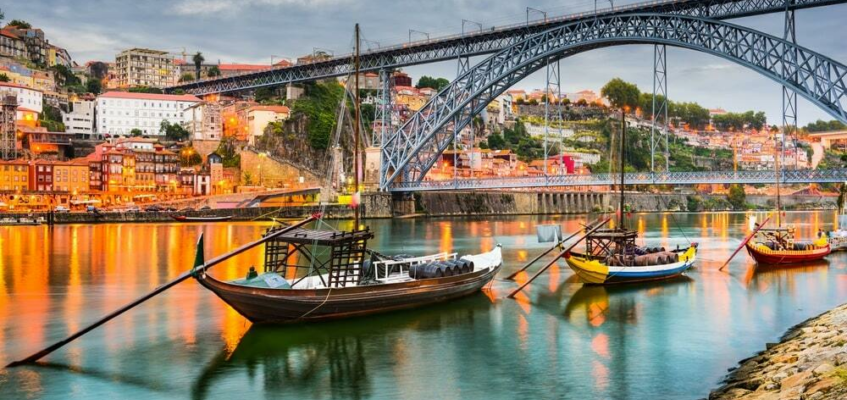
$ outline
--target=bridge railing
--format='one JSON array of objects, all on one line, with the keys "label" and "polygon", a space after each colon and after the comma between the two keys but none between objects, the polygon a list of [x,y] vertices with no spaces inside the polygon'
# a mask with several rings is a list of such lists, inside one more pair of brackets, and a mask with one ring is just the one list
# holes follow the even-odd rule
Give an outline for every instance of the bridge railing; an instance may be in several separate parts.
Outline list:
[{"label": "bridge railing", "polygon": [[[400,182],[391,186],[389,190],[396,192],[487,189],[530,188],[584,186],[606,186],[620,183],[620,175],[602,173],[585,175],[557,175],[495,178],[468,178],[449,180],[426,180],[419,182]],[[776,172],[772,170],[753,171],[709,171],[687,172],[659,172],[655,173],[643,172],[625,174],[625,184],[630,185],[682,185],[705,184],[771,184],[777,181]],[[811,183],[834,183],[847,182],[847,169],[828,169],[824,170],[781,170],[779,181],[784,184]]]}]

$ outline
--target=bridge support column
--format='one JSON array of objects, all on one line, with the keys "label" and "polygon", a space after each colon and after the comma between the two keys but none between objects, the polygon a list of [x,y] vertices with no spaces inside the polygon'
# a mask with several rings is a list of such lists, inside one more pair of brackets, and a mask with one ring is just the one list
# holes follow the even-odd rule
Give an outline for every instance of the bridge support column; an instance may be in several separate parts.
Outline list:
[{"label": "bridge support column", "polygon": [[[793,140],[795,156],[794,169],[797,169],[797,163],[799,160],[797,153],[796,127],[797,121],[797,96],[795,92],[784,85],[782,88],[782,104],[783,118],[782,122],[783,128],[782,143],[780,155],[781,159],[780,161],[783,166],[785,165],[784,153],[786,137],[790,136]],[[785,11],[784,34],[783,39],[796,45],[795,17],[794,12],[790,7],[794,0],[785,0]],[[790,71],[788,65],[792,65],[797,62],[797,56],[796,52],[788,51],[785,56],[793,62],[787,63],[783,63],[783,73],[790,77],[795,83],[797,80],[797,69]]]},{"label": "bridge support column", "polygon": [[[562,140],[562,124],[561,95],[561,87],[560,60],[558,59],[553,63],[549,57],[546,62],[545,108],[544,133],[544,173],[546,177],[549,173],[548,168],[548,161],[551,149],[549,143],[550,128],[551,120],[550,115],[551,111],[555,112],[554,119],[559,124],[558,133],[559,142]],[[550,102],[555,100],[555,110],[551,110]]]},{"label": "bridge support column", "polygon": [[[665,161],[664,171],[669,171],[668,122],[667,72],[666,45],[654,45],[654,71],[653,88],[652,111],[651,144],[651,172],[656,172],[655,161],[655,155],[657,148],[662,147]],[[657,138],[657,119],[662,118],[661,132]],[[665,140],[662,146],[662,139]],[[661,95],[661,99],[656,97]]]}]

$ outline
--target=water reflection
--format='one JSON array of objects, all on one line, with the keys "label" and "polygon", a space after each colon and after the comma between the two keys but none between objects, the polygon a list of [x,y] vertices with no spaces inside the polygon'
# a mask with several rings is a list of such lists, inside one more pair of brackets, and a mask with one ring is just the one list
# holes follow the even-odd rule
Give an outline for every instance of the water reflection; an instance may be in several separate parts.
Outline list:
[{"label": "water reflection", "polygon": [[[684,398],[701,397],[738,361],[802,320],[847,301],[847,253],[832,254],[827,263],[788,268],[756,267],[743,251],[730,263],[728,273],[717,270],[749,230],[748,217],[766,218],[766,213],[636,214],[631,223],[643,232],[643,244],[670,247],[690,241],[701,243],[697,266],[682,280],[633,286],[584,287],[563,263],[553,267],[513,300],[504,299],[517,282],[497,281],[477,296],[424,309],[333,323],[276,328],[255,327],[192,280],[182,284],[48,357],[46,365],[0,371],[0,397],[109,398],[236,398],[250,392],[265,397],[331,398],[462,397]],[[0,228],[0,362],[6,363],[54,341],[190,268],[196,236],[206,234],[208,259],[258,237],[268,224],[238,223],[213,225],[149,224]],[[523,216],[367,221],[377,234],[371,245],[380,252],[421,254],[449,251],[467,254],[488,250],[498,242],[504,245],[503,278],[549,247],[535,240],[537,224],[559,224],[569,233],[594,216]],[[833,227],[837,214],[825,212],[786,214],[804,236]],[[223,280],[242,276],[250,265],[262,266],[262,251],[253,251],[215,267],[210,273]],[[517,283],[525,282],[540,266],[518,276]]]},{"label": "water reflection", "polygon": [[[405,343],[402,339],[412,334],[447,331],[457,326],[474,326],[491,305],[483,295],[475,295],[452,303],[450,307],[433,307],[361,318],[354,324],[342,321],[286,326],[252,325],[233,350],[224,349],[207,365],[192,386],[192,397],[196,399],[215,398],[215,388],[222,380],[232,378],[232,374],[246,373],[253,380],[255,374],[261,374],[261,381],[265,392],[284,394],[295,397],[299,394],[321,397],[358,399],[372,397],[378,389],[369,370],[369,364],[373,362],[385,363],[384,356],[391,358],[388,362],[404,366],[409,360],[403,350],[407,347],[418,348],[414,343]],[[444,349],[431,349],[435,352]]]},{"label": "water reflection", "polygon": [[636,324],[638,320],[638,305],[644,301],[650,301],[650,297],[667,296],[672,296],[678,292],[687,290],[693,285],[694,281],[691,277],[681,276],[670,280],[621,285],[600,286],[596,285],[584,285],[580,288],[570,297],[564,310],[564,317],[572,323],[578,323],[583,320],[592,327],[599,327],[608,321],[630,324]]}]

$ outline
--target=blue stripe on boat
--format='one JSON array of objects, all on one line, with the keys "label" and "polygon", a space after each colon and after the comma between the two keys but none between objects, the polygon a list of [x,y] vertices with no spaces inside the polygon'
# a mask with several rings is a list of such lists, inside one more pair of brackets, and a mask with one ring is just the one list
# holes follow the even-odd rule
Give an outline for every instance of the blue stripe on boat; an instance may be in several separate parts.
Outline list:
[{"label": "blue stripe on boat", "polygon": [[607,282],[616,282],[632,280],[640,280],[657,278],[676,275],[680,274],[691,267],[694,263],[686,263],[677,268],[667,270],[642,272],[633,271],[631,272],[626,270],[612,274],[607,278]]}]

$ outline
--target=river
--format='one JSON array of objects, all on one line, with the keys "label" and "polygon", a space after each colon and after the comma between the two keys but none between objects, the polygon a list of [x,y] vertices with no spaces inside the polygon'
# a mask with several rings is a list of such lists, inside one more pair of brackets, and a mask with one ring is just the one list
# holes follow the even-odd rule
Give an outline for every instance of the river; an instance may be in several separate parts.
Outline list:
[{"label": "river", "polygon": [[[525,216],[365,221],[377,234],[370,246],[384,253],[479,252],[501,243],[504,249],[504,267],[494,285],[479,295],[431,307],[345,321],[282,327],[255,327],[194,281],[188,280],[45,358],[43,364],[0,370],[0,398],[20,399],[35,398],[77,399],[100,398],[341,398],[454,398],[691,399],[704,397],[737,362],[777,340],[789,327],[847,301],[847,253],[831,255],[826,263],[772,270],[754,269],[750,257],[742,251],[725,273],[717,270],[750,228],[747,213],[662,214],[633,214],[630,223],[643,233],[644,243],[667,246],[700,242],[700,259],[685,278],[669,282],[613,287],[583,287],[563,263],[542,276],[514,301],[504,297],[516,284],[502,279],[546,247],[535,238],[535,225],[555,222],[571,233],[586,216]],[[205,225],[167,223],[80,225],[0,228],[0,365],[21,358],[55,341],[190,268],[198,233],[206,233],[206,259],[257,238],[269,223],[240,223]],[[833,227],[838,215],[829,211],[787,213],[803,238]],[[209,271],[218,278],[242,277],[250,265],[262,266],[262,253],[254,250]]]}]

